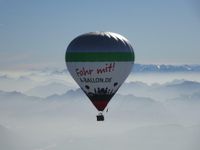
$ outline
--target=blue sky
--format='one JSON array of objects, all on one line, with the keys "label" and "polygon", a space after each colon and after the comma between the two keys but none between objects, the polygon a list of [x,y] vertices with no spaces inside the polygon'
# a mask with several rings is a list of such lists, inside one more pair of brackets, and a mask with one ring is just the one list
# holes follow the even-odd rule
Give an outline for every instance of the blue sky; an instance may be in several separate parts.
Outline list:
[{"label": "blue sky", "polygon": [[127,38],[132,44],[136,54],[136,63],[143,63],[147,64],[151,63],[162,64],[200,64],[200,6],[198,0],[153,0],[149,1],[139,0],[123,0],[119,1],[115,0],[85,0],[83,1],[71,0],[0,0],[0,69],[27,69],[49,67],[65,68],[64,56],[67,46],[72,39],[81,34],[92,31],[108,31],[120,33]]}]

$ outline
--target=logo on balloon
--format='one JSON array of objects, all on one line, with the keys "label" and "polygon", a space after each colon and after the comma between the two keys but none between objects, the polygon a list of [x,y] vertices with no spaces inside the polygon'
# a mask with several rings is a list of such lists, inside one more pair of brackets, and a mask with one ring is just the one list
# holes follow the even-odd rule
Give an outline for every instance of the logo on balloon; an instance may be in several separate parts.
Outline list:
[{"label": "logo on balloon", "polygon": [[105,83],[103,82],[107,83],[112,81],[112,77],[95,77],[95,78],[93,77],[94,75],[97,76],[97,75],[109,73],[114,71],[115,65],[115,63],[111,63],[109,64],[105,64],[105,66],[96,68],[97,69],[85,68],[86,67],[77,68],[75,69],[76,73],[76,74],[79,78],[80,82],[91,83],[101,83],[99,82]]}]

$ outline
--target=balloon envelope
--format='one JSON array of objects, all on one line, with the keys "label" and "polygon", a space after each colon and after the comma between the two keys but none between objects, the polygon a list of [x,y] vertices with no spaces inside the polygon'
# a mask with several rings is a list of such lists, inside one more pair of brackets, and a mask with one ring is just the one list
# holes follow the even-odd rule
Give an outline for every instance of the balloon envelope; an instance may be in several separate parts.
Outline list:
[{"label": "balloon envelope", "polygon": [[110,32],[91,32],[79,36],[73,40],[72,40],[67,49],[65,57],[67,67],[70,73],[74,79],[80,87],[88,97],[96,108],[100,111],[103,111],[111,99],[125,80],[131,71],[133,66],[135,57],[133,49],[128,40],[124,37],[118,34]]}]

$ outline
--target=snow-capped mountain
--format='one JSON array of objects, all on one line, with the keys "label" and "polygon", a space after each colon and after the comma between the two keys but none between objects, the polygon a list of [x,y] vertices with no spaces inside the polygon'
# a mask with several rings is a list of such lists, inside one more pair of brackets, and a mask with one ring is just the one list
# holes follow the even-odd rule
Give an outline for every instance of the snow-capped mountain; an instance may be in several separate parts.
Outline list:
[{"label": "snow-capped mountain", "polygon": [[[199,74],[200,70],[200,64],[195,64],[187,65],[189,64],[181,65],[176,65],[158,64],[139,64],[135,63],[132,71],[135,73],[140,73],[157,72],[163,73],[168,72],[198,72]],[[41,70],[36,70],[42,73],[44,73],[50,75],[64,75],[68,74],[68,72],[67,68],[60,69],[56,68],[49,68]]]},{"label": "snow-capped mountain", "polygon": [[163,72],[161,73],[168,72],[200,72],[200,65],[167,65],[161,64],[163,65],[150,64],[146,65],[148,64],[135,64],[133,68],[133,72],[140,72],[138,73],[147,72]]}]

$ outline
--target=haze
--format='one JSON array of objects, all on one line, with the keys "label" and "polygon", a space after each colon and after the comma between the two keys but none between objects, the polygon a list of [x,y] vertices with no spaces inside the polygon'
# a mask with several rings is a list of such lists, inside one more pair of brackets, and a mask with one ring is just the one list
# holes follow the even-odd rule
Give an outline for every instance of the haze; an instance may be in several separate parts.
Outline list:
[{"label": "haze", "polygon": [[[105,122],[96,122],[96,116],[97,112],[92,104],[71,78],[67,71],[51,70],[34,70],[15,73],[11,72],[1,72],[0,81],[0,148],[6,150],[57,150],[72,149],[76,150],[83,149],[110,149],[117,150],[124,149],[151,150],[155,149],[172,150],[198,150],[200,146],[198,140],[200,137],[200,121],[199,117],[200,111],[200,81],[193,78],[189,79],[184,77],[193,76],[189,73],[171,73],[171,75],[160,73],[156,73],[148,75],[148,73],[139,73],[131,74],[107,107],[108,111],[105,115]],[[199,73],[193,73],[194,76],[199,76]],[[149,80],[153,77],[151,81],[147,83],[147,76]]]}]

